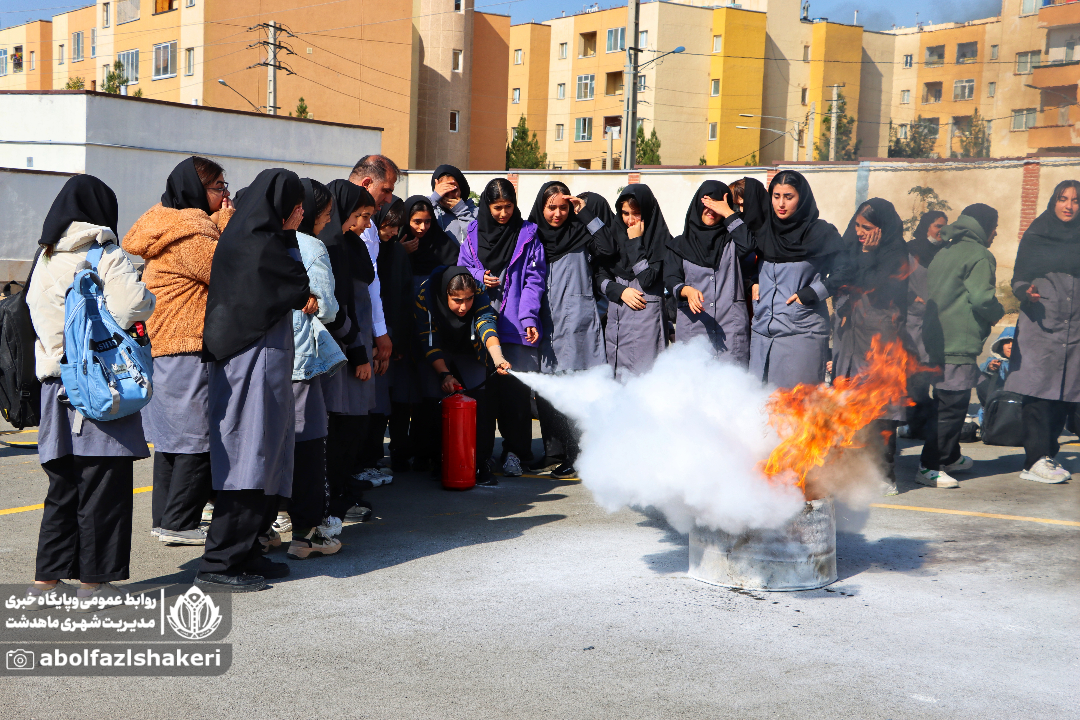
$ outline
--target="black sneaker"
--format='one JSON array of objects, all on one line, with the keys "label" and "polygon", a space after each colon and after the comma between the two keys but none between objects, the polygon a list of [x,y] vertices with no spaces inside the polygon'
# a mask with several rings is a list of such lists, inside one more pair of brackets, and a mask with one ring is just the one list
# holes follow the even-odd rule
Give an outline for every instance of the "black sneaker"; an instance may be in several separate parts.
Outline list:
[{"label": "black sneaker", "polygon": [[530,472],[542,472],[550,470],[559,464],[559,460],[544,456],[536,460],[529,462],[526,467]]},{"label": "black sneaker", "polygon": [[194,583],[207,592],[230,592],[234,593],[258,591],[267,587],[264,576],[252,575],[246,573],[230,574],[199,572],[196,576]]},{"label": "black sneaker", "polygon": [[476,477],[476,486],[490,487],[499,485],[497,478],[488,468],[481,468]]},{"label": "black sneaker", "polygon": [[260,555],[250,560],[249,560],[244,569],[245,573],[255,576],[260,576],[269,580],[287,577],[290,573],[290,567],[285,563],[280,563],[272,561]]},{"label": "black sneaker", "polygon": [[576,477],[577,472],[571,463],[566,462],[559,465],[552,470],[550,474],[554,477],[561,478],[567,478]]}]

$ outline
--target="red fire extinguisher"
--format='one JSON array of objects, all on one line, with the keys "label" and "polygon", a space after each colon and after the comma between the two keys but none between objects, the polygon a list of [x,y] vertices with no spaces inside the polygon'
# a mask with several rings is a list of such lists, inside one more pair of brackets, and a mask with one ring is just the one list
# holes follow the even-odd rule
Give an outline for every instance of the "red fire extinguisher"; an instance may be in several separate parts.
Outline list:
[{"label": "red fire extinguisher", "polygon": [[476,464],[476,400],[457,392],[442,400],[442,484],[444,488],[465,490],[475,486]]}]

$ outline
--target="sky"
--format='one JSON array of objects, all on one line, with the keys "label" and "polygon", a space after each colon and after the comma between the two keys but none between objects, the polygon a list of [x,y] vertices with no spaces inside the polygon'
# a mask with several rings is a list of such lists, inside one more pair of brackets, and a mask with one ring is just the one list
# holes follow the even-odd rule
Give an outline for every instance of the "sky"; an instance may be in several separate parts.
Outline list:
[{"label": "sky", "polygon": [[[853,21],[855,9],[859,11],[859,21],[867,30],[886,30],[894,26],[911,26],[917,22],[954,22],[994,16],[1000,12],[1001,0],[907,0],[897,3],[880,0],[811,0],[810,17],[826,17],[834,21],[849,23]],[[476,0],[476,9],[501,14],[509,13],[514,24],[534,20],[538,22],[560,16],[563,10],[570,14],[581,11],[585,4],[568,0],[562,4],[548,0]],[[54,14],[90,4],[90,0],[63,6],[58,0],[0,0],[0,27],[7,27],[38,19],[47,19]],[[601,8],[613,7],[624,3],[601,0]]]}]

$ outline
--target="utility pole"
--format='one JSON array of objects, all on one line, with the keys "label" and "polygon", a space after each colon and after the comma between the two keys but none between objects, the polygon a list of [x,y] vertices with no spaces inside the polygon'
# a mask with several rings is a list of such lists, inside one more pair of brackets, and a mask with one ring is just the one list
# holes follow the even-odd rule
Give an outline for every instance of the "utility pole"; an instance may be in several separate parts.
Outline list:
[{"label": "utility pole", "polygon": [[623,146],[622,169],[634,169],[636,162],[636,139],[637,119],[636,115],[638,84],[638,56],[640,0],[628,0],[628,13],[626,27],[627,38],[626,47],[627,57],[625,91],[625,107],[623,123]]},{"label": "utility pole", "polygon": [[831,85],[832,91],[832,100],[830,112],[830,132],[829,161],[835,161],[836,149],[837,127],[839,116],[838,98],[839,88],[844,86],[844,84]]},{"label": "utility pole", "polygon": [[816,113],[816,100],[815,102],[811,102],[808,123],[807,145],[806,154],[806,161],[809,162],[813,160],[814,132]]},{"label": "utility pole", "polygon": [[267,107],[267,114],[273,115],[277,115],[277,93],[276,82],[277,60],[277,27],[274,21],[267,22],[268,41],[267,48],[267,57],[268,81],[267,90],[268,94]]}]

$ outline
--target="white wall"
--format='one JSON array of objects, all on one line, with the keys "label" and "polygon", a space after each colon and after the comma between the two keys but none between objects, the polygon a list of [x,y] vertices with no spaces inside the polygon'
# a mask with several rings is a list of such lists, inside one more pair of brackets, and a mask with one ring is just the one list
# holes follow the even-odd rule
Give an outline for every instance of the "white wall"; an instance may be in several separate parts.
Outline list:
[{"label": "white wall", "polygon": [[0,168],[0,259],[0,283],[12,279],[25,280],[34,253],[41,234],[43,222],[54,198],[72,174]]}]

